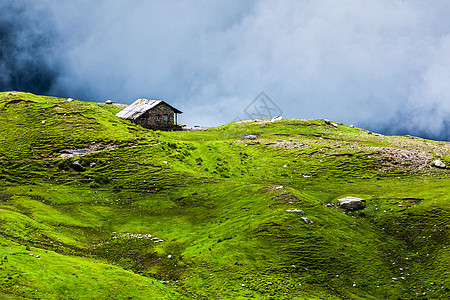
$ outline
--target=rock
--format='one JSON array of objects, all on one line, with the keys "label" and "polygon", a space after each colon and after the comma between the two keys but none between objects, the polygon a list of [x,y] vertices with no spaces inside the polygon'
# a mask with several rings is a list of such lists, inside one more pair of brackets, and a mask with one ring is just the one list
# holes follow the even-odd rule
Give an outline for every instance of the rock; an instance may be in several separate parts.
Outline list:
[{"label": "rock", "polygon": [[74,161],[71,165],[71,166],[75,171],[82,172],[86,170],[87,169],[83,166],[81,164],[79,160]]},{"label": "rock", "polygon": [[334,123],[331,123],[332,126],[336,128],[338,128],[338,124]]},{"label": "rock", "polygon": [[255,138],[258,136],[251,134],[247,135],[245,135],[244,138]]},{"label": "rock", "polygon": [[110,100],[106,100],[106,102],[104,103],[108,104],[112,104],[112,101]]},{"label": "rock", "polygon": [[304,211],[297,209],[291,209],[293,210],[291,210],[289,209],[285,211],[288,212],[293,212],[298,213],[305,214]]},{"label": "rock", "polygon": [[41,123],[44,125],[46,122],[44,119]]},{"label": "rock", "polygon": [[305,217],[301,217],[301,218],[305,223],[306,224],[313,224],[313,221],[312,221]]},{"label": "rock", "polygon": [[327,124],[330,125],[331,122],[329,121],[331,120],[325,119],[322,120]]},{"label": "rock", "polygon": [[96,163],[95,162],[91,162],[90,165],[91,168],[96,166]]},{"label": "rock", "polygon": [[281,116],[275,116],[277,117],[273,117],[271,120],[271,122],[279,121],[283,119]]},{"label": "rock", "polygon": [[71,102],[75,100],[71,98],[69,98],[68,97],[67,102]]},{"label": "rock", "polygon": [[349,127],[354,128],[355,126],[354,125],[350,125]]},{"label": "rock", "polygon": [[363,203],[367,202],[363,199],[355,197],[347,197],[339,199],[338,200],[339,204],[341,208],[352,211],[360,210],[365,208],[365,204]]},{"label": "rock", "polygon": [[442,161],[438,160],[434,160],[433,165],[439,168],[446,168],[446,166]]}]

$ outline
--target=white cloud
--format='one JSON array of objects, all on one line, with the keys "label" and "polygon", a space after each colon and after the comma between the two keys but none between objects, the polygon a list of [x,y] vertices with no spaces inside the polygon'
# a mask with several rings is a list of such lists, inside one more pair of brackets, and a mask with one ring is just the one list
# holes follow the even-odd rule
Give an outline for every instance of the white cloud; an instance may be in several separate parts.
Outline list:
[{"label": "white cloud", "polygon": [[185,112],[181,121],[190,124],[217,125],[232,121],[263,90],[284,110],[286,117],[326,118],[392,132],[409,130],[450,139],[445,127],[449,122],[449,69],[450,3],[446,1],[335,0],[300,1],[289,0],[221,1],[98,1],[56,2],[48,0],[41,7],[47,5],[52,13],[59,41],[57,55],[65,64],[54,93],[67,93],[93,100],[115,99],[130,102],[139,97],[164,98]]}]

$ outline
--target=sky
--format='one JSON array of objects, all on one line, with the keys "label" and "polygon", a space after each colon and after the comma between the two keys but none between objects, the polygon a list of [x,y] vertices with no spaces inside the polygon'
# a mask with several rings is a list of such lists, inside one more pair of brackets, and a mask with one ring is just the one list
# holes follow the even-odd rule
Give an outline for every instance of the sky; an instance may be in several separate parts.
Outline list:
[{"label": "sky", "polygon": [[126,0],[67,1],[61,0],[1,0],[0,8],[0,91],[15,90],[100,102],[110,99],[117,102],[130,103],[139,98],[162,99],[184,112],[179,119],[181,123],[190,125],[217,126],[248,116],[249,109],[258,109],[264,101],[277,108],[271,111],[286,118],[324,118],[385,134],[410,135],[450,141],[450,1],[446,0],[292,0],[223,0],[188,0],[180,1]]}]

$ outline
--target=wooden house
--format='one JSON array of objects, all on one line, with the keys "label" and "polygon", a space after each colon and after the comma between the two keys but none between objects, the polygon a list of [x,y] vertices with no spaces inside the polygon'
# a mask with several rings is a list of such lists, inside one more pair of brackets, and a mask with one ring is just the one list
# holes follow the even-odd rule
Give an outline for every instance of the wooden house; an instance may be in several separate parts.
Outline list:
[{"label": "wooden house", "polygon": [[175,130],[179,130],[182,128],[177,123],[177,114],[181,114],[182,112],[161,100],[139,99],[115,115],[121,118],[130,120],[134,123],[149,129],[170,131]]}]

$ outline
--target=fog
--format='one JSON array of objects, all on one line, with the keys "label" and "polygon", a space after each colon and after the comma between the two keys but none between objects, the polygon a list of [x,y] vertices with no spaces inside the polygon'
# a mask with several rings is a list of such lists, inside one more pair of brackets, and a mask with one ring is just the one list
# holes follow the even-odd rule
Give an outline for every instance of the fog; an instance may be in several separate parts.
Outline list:
[{"label": "fog", "polygon": [[450,141],[450,1],[345,0],[287,1],[201,1],[105,1],[7,0],[0,3],[0,90],[22,90],[42,94],[96,101],[110,100],[128,103],[140,98],[162,99],[183,111],[179,121],[189,125],[221,125],[246,116],[245,110],[260,93],[264,92],[282,112],[282,116],[288,118],[325,118],[386,134],[407,134]]}]

